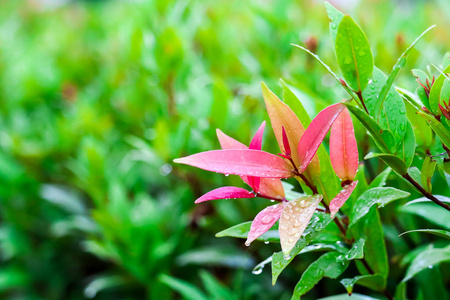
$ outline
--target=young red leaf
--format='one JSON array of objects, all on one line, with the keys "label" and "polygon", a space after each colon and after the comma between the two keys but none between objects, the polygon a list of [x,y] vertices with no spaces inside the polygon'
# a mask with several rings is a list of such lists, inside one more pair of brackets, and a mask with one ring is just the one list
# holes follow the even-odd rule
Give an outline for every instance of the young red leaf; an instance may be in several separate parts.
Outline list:
[{"label": "young red leaf", "polygon": [[287,156],[291,156],[291,151],[289,143],[284,126],[282,126],[282,132],[283,144],[285,152],[285,153]]},{"label": "young red leaf", "polygon": [[[297,146],[305,130],[302,124],[293,111],[283,102],[263,83],[261,83],[262,87],[262,91],[268,114],[270,118],[272,127],[282,154],[286,153],[286,149],[284,145],[283,136],[283,126],[284,128],[291,152],[291,156],[296,166],[299,166],[301,162],[298,157],[297,150]],[[307,174],[310,170],[312,176],[319,176],[320,172],[320,165],[317,156],[313,157],[311,163],[311,168],[307,170]]]},{"label": "young red leaf", "polygon": [[[261,150],[262,146],[262,140],[266,122],[264,120],[263,122],[254,136],[249,146],[249,149],[257,150]],[[258,177],[249,176],[247,179],[249,184],[253,191],[258,192],[259,192],[260,184],[260,178]]]},{"label": "young red leaf", "polygon": [[236,187],[228,186],[224,187],[218,188],[207,193],[202,196],[195,201],[196,204],[199,203],[206,201],[213,200],[221,199],[244,198],[252,198],[257,197],[252,193],[244,189]]},{"label": "young red leaf", "polygon": [[331,213],[331,217],[334,217],[338,210],[343,206],[346,201],[350,196],[355,188],[358,182],[359,181],[353,181],[348,185],[347,185],[338,193],[334,199],[330,202],[329,207]]},{"label": "young red leaf", "polygon": [[318,205],[322,199],[322,195],[313,195],[311,196],[306,196],[290,201],[283,210],[281,215],[279,227],[280,239],[281,247],[284,255],[289,256],[291,251],[306,228]]},{"label": "young red leaf", "polygon": [[245,243],[248,247],[253,241],[262,235],[270,229],[276,222],[280,218],[282,210],[286,206],[288,202],[281,202],[281,203],[267,207],[259,213],[256,216],[251,225],[250,233],[248,233],[247,240]]},{"label": "young red leaf", "polygon": [[339,115],[335,121],[331,129],[330,142],[330,157],[333,168],[338,177],[344,181],[349,180],[353,180],[356,174],[358,167],[358,150],[351,118],[347,109],[344,109]]},{"label": "young red leaf", "polygon": [[[260,183],[258,192],[263,195],[282,200],[285,196],[284,189],[280,179],[270,178],[260,178]],[[218,129],[216,131],[221,146],[224,150],[231,149],[248,149],[248,147],[234,139],[228,136],[224,133]],[[247,184],[253,189],[252,182],[251,184],[247,176],[240,176],[243,181]]]},{"label": "young red leaf", "polygon": [[292,166],[280,157],[263,151],[255,150],[239,150],[231,149],[229,150],[216,150],[203,152],[182,158],[174,159],[174,163],[180,163],[189,165],[206,170],[220,173],[261,177],[280,178],[288,178],[294,176]]},{"label": "young red leaf", "polygon": [[340,113],[345,107],[342,103],[340,103],[329,106],[321,111],[312,121],[302,136],[298,144],[297,150],[298,152],[298,157],[301,163],[299,168],[299,172],[302,173],[306,168],[309,164],[316,153],[319,147],[326,135],[331,126]]}]

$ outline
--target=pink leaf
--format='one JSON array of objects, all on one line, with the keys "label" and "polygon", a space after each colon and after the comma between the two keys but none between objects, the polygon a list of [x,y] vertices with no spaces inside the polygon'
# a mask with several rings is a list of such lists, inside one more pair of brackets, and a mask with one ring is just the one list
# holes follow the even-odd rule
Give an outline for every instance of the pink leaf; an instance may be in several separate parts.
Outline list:
[{"label": "pink leaf", "polygon": [[189,165],[210,171],[220,173],[261,177],[280,178],[288,178],[294,176],[292,168],[285,160],[275,155],[259,150],[237,150],[231,149],[229,150],[217,150],[202,152],[186,157],[174,159],[174,163],[180,163]]},{"label": "pink leaf", "polygon": [[329,207],[331,214],[331,218],[332,216],[333,218],[340,208],[344,205],[346,201],[351,195],[358,182],[359,181],[353,181],[348,185],[347,185],[338,193],[334,199],[330,202]]},{"label": "pink leaf", "polygon": [[281,215],[279,227],[280,239],[281,247],[284,255],[289,256],[291,251],[299,239],[306,228],[318,205],[322,199],[322,195],[314,195],[310,196],[306,196],[290,201],[283,210]]},{"label": "pink leaf", "polygon": [[245,245],[249,246],[253,241],[262,235],[270,229],[276,222],[280,218],[282,210],[287,204],[287,202],[283,202],[278,204],[270,206],[266,208],[257,214],[251,225],[251,228],[247,238]]},{"label": "pink leaf", "polygon": [[351,118],[347,109],[344,109],[340,114],[334,123],[331,129],[330,142],[330,157],[333,168],[338,177],[344,181],[349,180],[353,180],[356,174],[358,167],[358,150]]},{"label": "pink leaf", "polygon": [[[280,180],[281,179],[269,178],[261,178],[258,192],[263,195],[278,199],[282,200],[285,196],[284,189]],[[216,131],[221,146],[224,150],[229,149],[248,149],[248,147],[232,138],[228,136],[224,133],[218,129]],[[247,176],[240,176],[242,180],[246,183],[253,189],[252,185],[249,180]]]},{"label": "pink leaf", "polygon": [[254,136],[249,146],[249,149],[256,150],[261,150],[262,146],[262,140],[265,127],[266,123],[264,120],[263,122]]},{"label": "pink leaf", "polygon": [[297,148],[299,160],[300,160],[301,164],[299,168],[299,172],[302,173],[306,168],[313,158],[331,126],[340,113],[345,107],[343,104],[340,103],[329,106],[321,111],[312,121],[302,136],[298,144],[298,148]]},{"label": "pink leaf", "polygon": [[254,198],[255,196],[256,195],[244,189],[236,187],[226,186],[228,187],[224,187],[218,188],[207,193],[202,196],[195,201],[196,204],[199,203],[206,201],[213,200],[221,199],[244,198]]}]

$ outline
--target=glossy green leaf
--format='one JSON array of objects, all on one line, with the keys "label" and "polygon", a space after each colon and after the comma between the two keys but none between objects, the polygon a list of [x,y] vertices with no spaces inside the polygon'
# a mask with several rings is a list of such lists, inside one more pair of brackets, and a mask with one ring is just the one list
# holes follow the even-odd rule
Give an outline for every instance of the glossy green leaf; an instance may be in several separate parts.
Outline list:
[{"label": "glossy green leaf", "polygon": [[408,197],[411,194],[391,187],[378,187],[368,190],[360,196],[354,204],[353,211],[350,217],[351,221],[349,227],[353,226],[357,222],[368,213],[371,207],[376,204],[377,206],[382,207],[391,202],[400,199]]},{"label": "glossy green leaf", "polygon": [[410,52],[418,41],[430,30],[435,27],[435,24],[424,31],[420,36],[416,38],[413,42],[403,53],[399,58],[392,70],[383,87],[379,94],[378,99],[378,105],[376,109],[376,120],[378,120],[382,114],[383,109],[385,100],[387,101],[388,93],[392,93],[395,88],[393,90],[393,85],[394,81],[401,69],[405,66],[407,58]]},{"label": "glossy green leaf", "polygon": [[[247,239],[248,234],[250,231],[252,221],[248,222],[245,222],[231,227],[220,232],[216,234],[216,237],[231,237]],[[270,229],[265,233],[261,236],[256,239],[257,240],[262,241],[266,241],[279,243],[280,242],[280,238],[277,229]]]},{"label": "glossy green leaf", "polygon": [[317,299],[320,300],[378,300],[377,298],[373,298],[368,296],[356,293],[351,294],[353,295],[343,294]]},{"label": "glossy green leaf", "polygon": [[406,124],[406,132],[402,141],[398,149],[397,148],[396,156],[402,159],[402,160],[405,164],[406,168],[408,168],[411,166],[414,156],[415,152],[416,142],[414,132],[411,124],[407,119]]},{"label": "glossy green leaf", "polygon": [[380,94],[384,86],[386,86],[387,78],[385,74],[377,68],[374,67],[372,79],[364,90],[363,95],[364,100],[369,113],[380,126],[382,129],[391,131],[398,142],[402,139],[405,134],[407,123],[406,110],[404,102],[400,95],[397,91],[394,86],[391,86],[389,92],[386,96],[380,108]]},{"label": "glossy green leaf", "polygon": [[364,159],[377,158],[381,159],[382,160],[390,167],[395,171],[401,175],[402,175],[407,173],[407,169],[406,165],[401,159],[396,156],[391,154],[375,153],[370,153],[366,155]]},{"label": "glossy green leaf", "polygon": [[329,26],[330,32],[332,39],[334,45],[335,43],[339,25],[344,17],[344,14],[331,5],[330,3],[326,1],[325,4],[326,9],[329,20]]},{"label": "glossy green leaf", "polygon": [[339,261],[359,259],[362,259],[364,256],[364,247],[366,238],[365,237],[361,237],[355,242],[353,244],[351,248],[348,252],[347,254],[339,256],[337,259]]},{"label": "glossy green leaf", "polygon": [[[408,213],[420,216],[430,222],[446,229],[450,231],[450,219],[448,216],[449,212],[445,209],[437,205],[430,200],[426,198],[419,198],[404,205],[401,210]],[[449,198],[437,195],[434,195],[435,197],[444,202],[449,203]]]},{"label": "glossy green leaf", "polygon": [[432,267],[441,263],[442,262],[450,260],[450,246],[443,248],[434,248],[431,246],[426,249],[426,250],[422,252],[415,258],[411,264],[408,269],[405,277],[403,280],[404,282],[410,279],[423,270],[427,268]]},{"label": "glossy green leaf", "polygon": [[417,78],[421,83],[425,84],[426,82],[426,80],[430,80],[428,74],[423,71],[419,69],[412,69],[411,71],[413,76]]},{"label": "glossy green leaf", "polygon": [[423,187],[431,194],[432,188],[431,180],[435,170],[436,165],[436,161],[433,161],[431,157],[427,155],[426,155],[424,159],[424,160],[421,171],[421,182]]},{"label": "glossy green leaf", "polygon": [[344,272],[348,266],[348,261],[338,261],[339,253],[333,252],[328,252],[322,256],[314,262],[310,264],[303,274],[301,278],[295,287],[291,300],[298,299],[303,295],[310,290],[324,277],[332,278],[336,278]]},{"label": "glossy green leaf", "polygon": [[370,184],[368,188],[369,189],[371,189],[377,187],[383,187],[386,183],[386,181],[392,170],[389,166],[385,170],[378,175],[377,176]]},{"label": "glossy green leaf", "polygon": [[340,281],[342,285],[346,288],[347,292],[347,293],[352,294],[354,286],[357,283],[363,286],[370,286],[375,287],[375,290],[382,290],[384,285],[384,277],[379,274],[375,274],[373,275],[359,275],[353,278],[347,278],[343,279]]},{"label": "glossy green leaf", "polygon": [[[442,100],[448,101],[448,99],[444,99],[440,100],[441,91],[445,80],[446,80],[444,74],[440,74],[436,79],[430,91],[429,97],[429,101],[430,109],[434,114],[441,115],[441,113],[439,109],[438,104],[442,102]],[[441,72],[446,73],[450,73],[450,65],[449,65],[445,67],[445,69]]]},{"label": "glossy green leaf", "polygon": [[347,103],[344,103],[349,110],[361,123],[369,132],[379,149],[385,153],[394,153],[396,148],[396,143],[394,137],[390,131],[384,130],[368,115],[360,109],[354,106]]},{"label": "glossy green leaf", "polygon": [[303,234],[297,242],[295,246],[292,250],[290,254],[290,258],[286,260],[282,252],[277,252],[273,254],[272,259],[272,284],[274,285],[278,277],[287,265],[293,260],[295,256],[315,238],[332,220],[329,215],[330,214],[316,212],[311,219],[308,225]]},{"label": "glossy green leaf", "polygon": [[350,16],[344,16],[339,25],[336,38],[335,47],[338,64],[346,81],[354,91],[363,91],[372,75],[373,67],[373,57],[367,38],[361,29],[353,20]]},{"label": "glossy green leaf", "polygon": [[429,115],[422,112],[418,112],[419,115],[425,119],[428,124],[432,129],[438,136],[444,145],[446,145],[449,149],[450,147],[450,132],[438,121],[432,116]]},{"label": "glossy green leaf", "polygon": [[425,149],[429,149],[432,144],[432,132],[430,126],[428,126],[424,118],[417,114],[418,110],[410,102],[405,100],[404,102],[406,107],[407,117],[410,121],[414,131],[416,142],[419,146],[421,146]]},{"label": "glossy green leaf", "polygon": [[401,236],[408,233],[415,232],[420,232],[427,233],[442,237],[448,239],[450,239],[450,231],[445,230],[433,229],[419,229],[415,230],[412,230],[404,232],[398,236]]}]

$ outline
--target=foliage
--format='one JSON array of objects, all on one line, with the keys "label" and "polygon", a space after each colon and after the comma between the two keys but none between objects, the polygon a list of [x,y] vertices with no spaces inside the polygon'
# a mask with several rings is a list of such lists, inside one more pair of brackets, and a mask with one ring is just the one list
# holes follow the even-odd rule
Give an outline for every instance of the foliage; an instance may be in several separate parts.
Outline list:
[{"label": "foliage", "polygon": [[[365,1],[357,6],[340,8],[354,18],[346,17],[347,37],[337,34],[344,16],[332,6],[315,1],[175,1],[4,1],[0,3],[0,176],[2,183],[0,190],[0,297],[7,299],[177,299],[181,297],[203,299],[289,299],[298,282],[307,282],[312,289],[301,298],[317,299],[354,290],[355,299],[378,297],[384,288],[392,294],[427,299],[445,298],[450,277],[446,270],[448,245],[448,212],[421,195],[397,174],[409,176],[444,203],[449,197],[448,163],[444,154],[449,125],[446,119],[448,56],[441,60],[450,45],[447,30],[449,5],[444,1],[417,1],[408,8],[390,1]],[[238,240],[214,237],[215,233],[246,238],[251,228],[249,221],[270,204],[270,199],[243,199],[208,202],[195,205],[193,200],[219,186],[231,186],[244,191],[242,180],[256,188],[258,179],[229,177],[172,164],[172,159],[224,146],[216,141],[216,127],[232,135],[238,141],[249,141],[264,119],[268,121],[259,85],[261,80],[286,102],[306,130],[319,111],[350,96],[356,100],[345,104],[352,117],[360,161],[348,199],[335,216],[347,227],[345,215],[351,218],[354,205],[372,205],[344,237],[326,212],[316,211],[286,261],[279,245],[278,223],[248,247]],[[301,44],[336,71],[346,61],[342,56],[335,60],[334,40],[348,39],[356,25],[366,35],[379,81],[376,86],[373,77],[355,78],[350,68],[338,75],[349,83],[343,88],[314,57],[289,44]],[[330,158],[330,140],[325,136],[310,164],[318,167],[305,170],[305,176],[312,179],[328,204],[341,189]],[[270,196],[296,199],[312,193],[308,186],[291,179],[281,186],[261,178],[258,188]],[[358,90],[366,85],[386,94],[380,111],[375,98],[368,105],[369,119],[363,107],[355,106]],[[267,134],[260,149],[276,154],[284,131],[289,141],[291,125],[284,124],[272,135]],[[373,201],[362,195],[373,188],[406,191],[412,196]],[[407,45],[432,24],[437,25],[406,53]],[[362,262],[362,253],[376,274],[368,275]],[[269,285],[271,273],[261,268],[272,263],[274,287]],[[403,52],[409,56],[389,72]],[[357,61],[370,72],[365,58]],[[370,151],[377,159],[362,160]],[[435,260],[421,260],[429,254],[435,254]],[[326,9],[332,19],[328,29]],[[364,90],[363,99],[372,99]],[[394,170],[385,169],[384,160]],[[299,155],[291,146],[291,155]],[[401,110],[390,111],[391,105]]]}]

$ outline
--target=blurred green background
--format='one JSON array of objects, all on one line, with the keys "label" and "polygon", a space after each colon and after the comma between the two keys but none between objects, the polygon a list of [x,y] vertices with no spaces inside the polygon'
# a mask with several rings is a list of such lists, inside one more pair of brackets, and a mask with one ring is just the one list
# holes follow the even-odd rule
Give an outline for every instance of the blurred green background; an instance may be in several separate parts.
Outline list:
[{"label": "blurred green background", "polygon": [[[253,267],[279,249],[279,245],[255,243],[247,249],[242,240],[214,237],[215,233],[238,223],[251,220],[268,202],[262,199],[226,201],[194,205],[194,200],[205,192],[223,185],[243,186],[237,176],[227,177],[172,163],[174,158],[220,147],[214,134],[217,127],[245,144],[263,120],[268,120],[260,90],[261,80],[280,95],[279,79],[283,78],[299,95],[311,116],[328,104],[342,100],[344,93],[322,67],[290,43],[305,45],[337,70],[323,2],[310,0],[252,1],[55,1],[0,1],[0,299],[180,299],[179,290],[191,295],[193,299],[288,299],[301,273],[312,260],[307,256],[289,267],[275,286],[271,285],[269,266],[259,276],[251,273]],[[344,12],[353,16],[365,31],[371,44],[377,66],[388,73],[404,49],[424,30],[433,24],[438,26],[419,43],[397,81],[398,86],[414,89],[417,84],[409,70],[440,62],[443,54],[450,49],[450,3],[445,0],[401,1],[367,0],[333,2]],[[338,281],[324,280],[308,296],[312,299],[344,292]],[[266,131],[263,149],[273,152],[278,150],[272,132]]]}]

